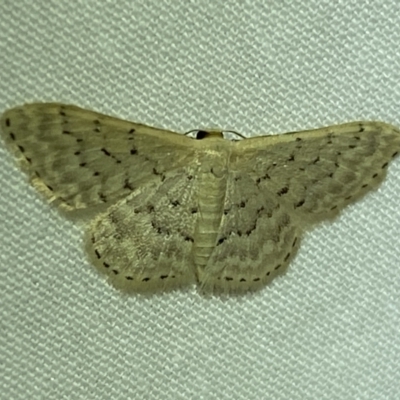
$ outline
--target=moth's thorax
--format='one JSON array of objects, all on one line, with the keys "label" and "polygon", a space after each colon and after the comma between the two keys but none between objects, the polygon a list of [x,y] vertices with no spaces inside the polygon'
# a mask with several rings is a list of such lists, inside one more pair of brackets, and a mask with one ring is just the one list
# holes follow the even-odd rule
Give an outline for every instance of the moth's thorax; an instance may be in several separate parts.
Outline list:
[{"label": "moth's thorax", "polygon": [[220,157],[225,158],[229,155],[231,147],[232,142],[224,138],[222,132],[211,132],[210,134],[200,141],[197,141],[202,152],[208,155],[211,157],[220,158]]},{"label": "moth's thorax", "polygon": [[217,178],[219,178],[226,174],[228,170],[228,166],[230,151],[230,147],[226,145],[229,141],[224,140],[220,143],[215,143],[211,146],[207,146],[202,153],[200,163],[200,173],[207,175],[212,175]]}]

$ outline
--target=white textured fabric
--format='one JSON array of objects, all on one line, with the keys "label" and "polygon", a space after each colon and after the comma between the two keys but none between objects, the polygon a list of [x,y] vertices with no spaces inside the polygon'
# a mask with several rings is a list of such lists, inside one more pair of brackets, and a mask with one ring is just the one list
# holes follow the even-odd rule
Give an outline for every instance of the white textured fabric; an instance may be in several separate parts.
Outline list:
[{"label": "white textured fabric", "polygon": [[[86,261],[82,243],[82,224],[67,219],[45,201],[28,183],[1,142],[0,147],[0,314],[0,399],[346,399],[398,399],[400,391],[400,159],[392,162],[387,179],[381,188],[347,209],[335,223],[325,223],[306,236],[298,255],[286,274],[258,293],[239,297],[201,297],[194,288],[155,296],[124,296],[108,285]],[[299,130],[359,119],[377,119],[400,125],[400,4],[397,0],[379,1],[179,1],[55,1],[4,0],[0,2],[0,110],[30,101],[56,101],[74,104],[135,121],[183,132],[202,127],[220,127],[252,135]]]}]

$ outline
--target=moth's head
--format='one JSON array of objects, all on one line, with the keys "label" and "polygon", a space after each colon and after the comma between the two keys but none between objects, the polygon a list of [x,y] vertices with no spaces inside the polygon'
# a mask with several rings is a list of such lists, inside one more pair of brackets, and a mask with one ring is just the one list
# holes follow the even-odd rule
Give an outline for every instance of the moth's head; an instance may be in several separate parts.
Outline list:
[{"label": "moth's head", "polygon": [[215,140],[224,139],[224,133],[231,133],[238,136],[243,139],[245,138],[244,136],[235,131],[227,130],[229,131],[226,131],[211,129],[209,130],[192,130],[188,132],[185,133],[185,135],[192,134],[191,136],[195,138],[196,140],[211,139]]},{"label": "moth's head", "polygon": [[200,130],[195,133],[195,139],[198,140],[213,138],[219,138],[223,139],[224,137],[222,131],[212,130]]}]

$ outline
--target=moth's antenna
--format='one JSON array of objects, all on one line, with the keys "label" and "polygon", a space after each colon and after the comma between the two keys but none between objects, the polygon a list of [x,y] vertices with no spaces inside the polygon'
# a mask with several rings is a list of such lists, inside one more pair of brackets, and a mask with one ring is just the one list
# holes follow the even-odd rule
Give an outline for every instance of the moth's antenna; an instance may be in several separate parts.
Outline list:
[{"label": "moth's antenna", "polygon": [[246,139],[246,137],[239,133],[239,132],[231,130],[227,130],[222,132],[226,133],[224,132],[228,133],[232,133],[242,138],[242,139]]}]

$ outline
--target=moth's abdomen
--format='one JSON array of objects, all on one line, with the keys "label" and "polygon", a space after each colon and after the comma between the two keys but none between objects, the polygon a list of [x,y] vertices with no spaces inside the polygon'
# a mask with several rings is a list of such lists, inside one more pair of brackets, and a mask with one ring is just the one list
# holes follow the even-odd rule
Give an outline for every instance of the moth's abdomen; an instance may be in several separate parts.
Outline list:
[{"label": "moth's abdomen", "polygon": [[193,254],[194,262],[197,267],[202,267],[206,266],[212,252],[215,247],[222,216],[226,191],[226,174],[220,170],[221,174],[211,168],[209,171],[201,173],[199,179],[198,202],[198,210],[199,214],[195,230],[195,234],[193,250]]}]

